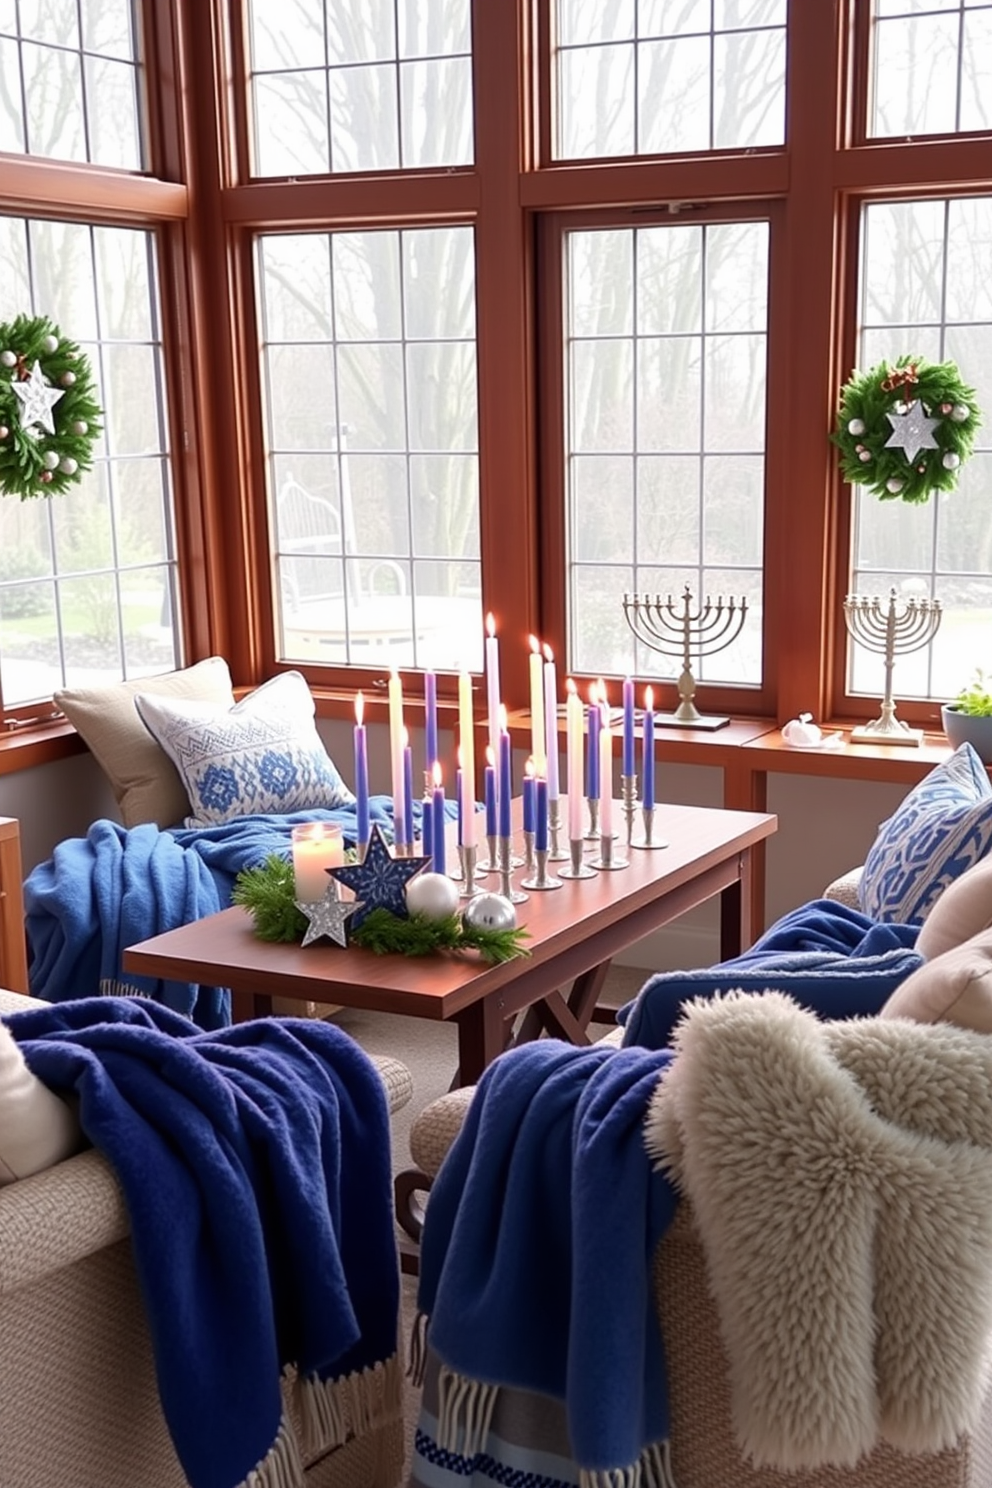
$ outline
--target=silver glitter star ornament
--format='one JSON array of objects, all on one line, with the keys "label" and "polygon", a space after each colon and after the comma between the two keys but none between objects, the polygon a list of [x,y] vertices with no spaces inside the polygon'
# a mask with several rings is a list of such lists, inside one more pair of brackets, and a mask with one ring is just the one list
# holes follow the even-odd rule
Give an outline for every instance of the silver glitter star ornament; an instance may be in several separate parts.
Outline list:
[{"label": "silver glitter star ornament", "polygon": [[336,883],[332,882],[321,900],[314,903],[295,901],[297,907],[306,917],[309,923],[301,944],[305,946],[320,938],[325,936],[341,947],[347,946],[347,921],[364,906],[360,900],[346,902],[340,900]]},{"label": "silver glitter star ornament", "polygon": [[939,424],[939,419],[927,417],[921,400],[916,400],[909,405],[907,412],[900,414],[890,412],[885,415],[892,426],[892,432],[886,443],[886,448],[902,448],[908,461],[911,465],[922,450],[937,448],[937,443],[931,431]]},{"label": "silver glitter star ornament", "polygon": [[37,425],[50,434],[55,433],[52,411],[53,405],[64,396],[63,390],[53,388],[42,372],[36,360],[26,380],[12,381],[10,386],[21,405],[20,417],[22,426],[26,432],[35,434]]}]

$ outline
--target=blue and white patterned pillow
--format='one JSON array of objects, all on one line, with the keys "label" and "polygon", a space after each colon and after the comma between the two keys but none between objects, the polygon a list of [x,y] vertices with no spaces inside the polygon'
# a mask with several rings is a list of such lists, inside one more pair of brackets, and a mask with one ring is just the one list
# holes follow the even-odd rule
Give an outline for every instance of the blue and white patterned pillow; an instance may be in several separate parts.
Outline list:
[{"label": "blue and white patterned pillow", "polygon": [[859,886],[859,901],[862,911],[875,919],[909,924],[922,922],[942,891],[992,848],[992,787],[983,764],[970,744],[964,742],[948,760],[933,769],[905,798],[891,818],[882,823],[865,863]]},{"label": "blue and white patterned pillow", "polygon": [[354,799],[325,749],[314,724],[315,706],[308,684],[300,672],[290,671],[272,678],[228,710],[220,711],[210,704],[174,700],[143,693],[135,695],[135,705],[146,727],[173,761],[185,785],[192,810],[184,823],[188,827],[215,825],[249,814],[281,814],[316,808],[331,809],[352,803]]}]

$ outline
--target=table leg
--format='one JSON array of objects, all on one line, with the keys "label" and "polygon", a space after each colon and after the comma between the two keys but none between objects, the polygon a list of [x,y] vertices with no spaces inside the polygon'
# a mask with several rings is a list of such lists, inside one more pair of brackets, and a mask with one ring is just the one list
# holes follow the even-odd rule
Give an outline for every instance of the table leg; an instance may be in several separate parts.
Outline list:
[{"label": "table leg", "polygon": [[475,1084],[482,1072],[503,1050],[506,1045],[504,999],[499,991],[482,998],[465,1009],[456,1018],[458,1029],[458,1080],[460,1085]]},{"label": "table leg", "polygon": [[739,854],[739,877],[722,891],[720,897],[720,961],[738,956],[752,941],[751,929],[753,908],[752,897],[754,867],[750,849],[745,849]]}]

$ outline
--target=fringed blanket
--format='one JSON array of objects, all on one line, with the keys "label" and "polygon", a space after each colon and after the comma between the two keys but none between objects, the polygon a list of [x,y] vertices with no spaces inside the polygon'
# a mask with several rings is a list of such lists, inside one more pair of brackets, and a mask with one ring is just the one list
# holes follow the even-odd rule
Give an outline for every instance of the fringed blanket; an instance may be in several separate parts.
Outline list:
[{"label": "fringed blanket", "polygon": [[660,1084],[648,1122],[650,1148],[692,1201],[730,1363],[734,1429],[741,1448],[755,1463],[788,1470],[852,1465],[881,1439],[909,1453],[939,1452],[976,1425],[988,1382],[992,1321],[992,1038],[949,1025],[871,1018],[825,1023],[779,992],[737,994],[689,1005],[676,1036],[676,1058]]},{"label": "fringed blanket", "polygon": [[280,1378],[285,1367],[294,1365],[307,1457],[341,1444],[359,1430],[400,1415],[401,1385],[397,1360],[398,1270],[392,1218],[388,1118],[385,1092],[370,1060],[349,1037],[328,1023],[296,1019],[255,1021],[207,1034],[167,1009],[135,999],[101,998],[19,1013],[7,1020],[33,1072],[54,1090],[78,1095],[81,1127],[114,1167],[123,1189],[131,1223],[133,1251],[149,1325],[163,1410],[180,1461],[192,1488],[296,1488],[304,1483],[297,1439],[283,1414]]},{"label": "fringed blanket", "polygon": [[432,1189],[422,1242],[419,1308],[429,1319],[427,1340],[441,1363],[438,1411],[422,1418],[414,1471],[435,1488],[472,1480],[514,1483],[524,1467],[551,1483],[547,1443],[517,1441],[512,1450],[489,1430],[493,1409],[504,1389],[542,1393],[564,1403],[570,1449],[583,1488],[668,1488],[668,1415],[662,1342],[652,1302],[650,1271],[654,1248],[675,1210],[675,1189],[652,1169],[644,1147],[643,1120],[668,1052],[582,1048],[545,1039],[507,1052],[484,1072],[464,1122]]},{"label": "fringed blanket", "polygon": [[770,988],[786,991],[794,1000],[825,1018],[842,1019],[877,1013],[894,989],[923,962],[914,948],[919,926],[875,922],[861,912],[831,900],[813,900],[786,914],[765,932],[746,953],[709,968],[658,973],[647,981],[635,999],[618,1012],[618,1021],[626,1026],[623,1042],[658,1049],[668,1046],[684,1005],[691,999],[733,989],[760,991]]},{"label": "fringed blanket", "polygon": [[[202,1029],[220,1028],[230,1021],[230,996],[224,989],[123,974],[121,960],[125,947],[228,907],[236,875],[273,854],[290,857],[292,825],[313,820],[340,822],[346,840],[354,841],[355,811],[353,805],[331,811],[317,810],[278,816],[246,816],[216,827],[160,830],[151,824],[127,829],[108,819],[97,820],[84,838],[68,839],[57,845],[52,858],[35,868],[24,883],[31,994],[50,1002],[102,995],[136,995],[149,998],[193,1018]],[[369,802],[371,819],[391,830],[392,799],[380,795]]]}]

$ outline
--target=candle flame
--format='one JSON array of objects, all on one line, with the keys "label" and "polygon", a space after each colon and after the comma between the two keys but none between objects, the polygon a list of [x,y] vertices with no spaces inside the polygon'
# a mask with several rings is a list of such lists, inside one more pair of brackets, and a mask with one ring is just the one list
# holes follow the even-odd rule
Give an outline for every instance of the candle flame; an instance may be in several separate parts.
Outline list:
[{"label": "candle flame", "polygon": [[577,693],[577,688],[576,684],[572,678],[568,678],[566,681],[566,690],[571,694]]},{"label": "candle flame", "polygon": [[359,727],[363,724],[364,708],[363,693],[359,690],[356,694],[355,701],[355,710],[356,722]]},{"label": "candle flame", "polygon": [[404,749],[409,747],[409,729],[404,725],[401,729],[401,741]]},{"label": "candle flame", "polygon": [[506,705],[501,703],[499,706],[499,727],[501,732],[508,732],[508,717]]},{"label": "candle flame", "polygon": [[525,767],[525,773],[528,778],[533,778],[535,774],[535,765],[533,757],[528,757]]},{"label": "candle flame", "polygon": [[543,651],[545,659],[548,663],[552,663],[554,660],[554,655],[552,649],[549,644],[545,643],[543,647]]},{"label": "candle flame", "polygon": [[460,770],[463,766],[463,753],[462,748],[459,744],[456,751],[457,761],[457,765]]},{"label": "candle flame", "polygon": [[608,702],[608,696],[606,684],[603,678],[598,678],[598,693],[601,700],[605,706]]},{"label": "candle flame", "polygon": [[540,654],[540,644],[538,640],[534,635],[529,635],[529,642],[530,648],[533,653]]},{"label": "candle flame", "polygon": [[492,612],[489,612],[486,617],[486,630],[489,637],[492,638],[495,636],[495,621]]},{"label": "candle flame", "polygon": [[434,785],[437,790],[442,786],[442,774],[440,762],[435,759],[432,769]]},{"label": "candle flame", "polygon": [[653,689],[650,685],[645,688],[645,710],[652,713],[654,701]]},{"label": "candle flame", "polygon": [[589,702],[591,706],[596,706],[599,700],[598,684],[595,682],[589,684],[588,695]]},{"label": "candle flame", "polygon": [[492,746],[486,745],[486,755],[487,765],[492,768],[495,768],[495,754]]}]

